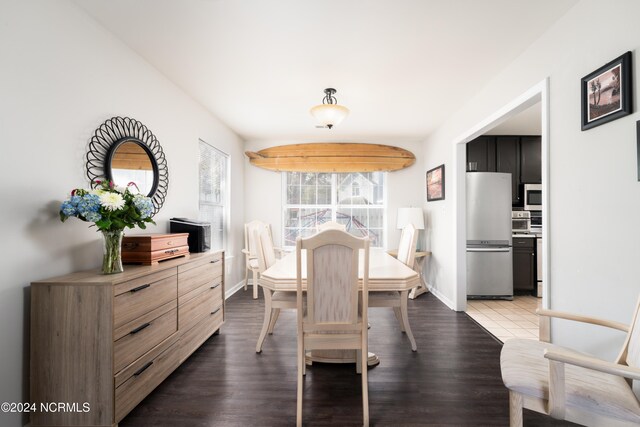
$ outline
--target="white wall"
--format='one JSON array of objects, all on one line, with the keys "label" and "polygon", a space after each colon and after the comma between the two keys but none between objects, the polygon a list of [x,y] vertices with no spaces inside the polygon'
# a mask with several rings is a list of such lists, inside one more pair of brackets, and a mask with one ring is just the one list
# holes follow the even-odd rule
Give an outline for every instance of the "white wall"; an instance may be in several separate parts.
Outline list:
[{"label": "white wall", "polygon": [[[416,163],[411,167],[398,171],[388,173],[387,196],[387,247],[391,249],[396,248],[400,237],[400,230],[396,230],[397,207],[422,206],[422,201],[425,196],[425,176],[421,168],[424,161],[422,154],[422,144],[418,142],[375,141],[377,143],[401,147],[410,151],[416,156]],[[282,182],[281,173],[270,171],[251,165],[245,155],[245,219],[249,221],[259,219],[272,225],[275,246],[282,246]],[[307,141],[247,141],[245,145],[245,151],[255,151],[274,146],[309,142]],[[423,231],[420,235],[424,245],[425,234]]]},{"label": "white wall", "polygon": [[[640,117],[637,113],[584,132],[580,131],[580,78],[629,50],[634,51],[633,70],[634,86],[637,87],[640,65],[637,56],[640,43],[640,30],[636,18],[640,12],[640,3],[633,0],[619,0],[607,6],[607,12],[603,12],[602,3],[594,0],[583,0],[575,6],[515,61],[486,86],[424,142],[425,170],[443,162],[452,167],[447,174],[447,180],[453,175],[453,143],[457,137],[548,76],[550,80],[550,198],[548,227],[550,235],[550,304],[552,308],[577,312],[628,322],[640,290],[638,279],[640,275],[640,233],[635,214],[640,208],[640,184],[637,179],[635,123]],[[446,298],[453,298],[455,285],[454,254],[451,240],[454,232],[453,188],[449,187],[445,203],[428,203],[426,208],[433,224],[442,228],[432,234],[431,247],[434,252],[428,274],[433,276],[432,283]],[[613,348],[621,343],[620,333],[580,327],[566,323],[553,323],[553,340],[586,351],[609,357],[616,355]],[[634,105],[638,101],[634,90]]]},{"label": "white wall", "polygon": [[[72,188],[88,186],[84,170],[84,157],[88,142],[94,130],[108,118],[119,115],[132,117],[147,125],[161,143],[168,161],[170,185],[165,205],[155,219],[158,225],[148,231],[168,232],[168,218],[172,216],[196,217],[198,210],[198,138],[202,139],[231,155],[231,218],[228,253],[238,259],[242,248],[243,176],[242,141],[229,129],[142,59],[74,6],[65,1],[16,1],[2,1],[0,8],[0,56],[2,60],[0,84],[0,233],[4,240],[0,265],[3,274],[0,290],[0,402],[28,402],[28,324],[29,282],[96,266],[101,262],[101,237],[84,222],[72,219],[63,225],[58,218],[59,204]],[[0,426],[16,426],[27,421],[18,415],[0,413]],[[242,265],[232,265],[227,280],[230,285],[240,281]]]}]

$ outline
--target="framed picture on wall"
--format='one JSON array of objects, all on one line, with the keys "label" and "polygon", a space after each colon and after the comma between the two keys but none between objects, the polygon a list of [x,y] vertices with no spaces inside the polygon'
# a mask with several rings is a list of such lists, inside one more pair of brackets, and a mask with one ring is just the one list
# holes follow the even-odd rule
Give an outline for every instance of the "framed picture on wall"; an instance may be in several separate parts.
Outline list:
[{"label": "framed picture on wall", "polygon": [[632,55],[629,51],[594,71],[581,79],[581,103],[582,131],[601,125],[632,113],[632,88],[631,63]]},{"label": "framed picture on wall", "polygon": [[426,172],[426,177],[427,197],[427,201],[445,200],[445,165],[443,164]]}]

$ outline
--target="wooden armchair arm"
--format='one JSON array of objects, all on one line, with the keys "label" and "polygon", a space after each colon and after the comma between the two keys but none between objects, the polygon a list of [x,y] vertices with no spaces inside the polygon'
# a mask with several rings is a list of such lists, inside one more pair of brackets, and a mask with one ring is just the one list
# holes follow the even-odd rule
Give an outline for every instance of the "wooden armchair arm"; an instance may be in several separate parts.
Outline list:
[{"label": "wooden armchair arm", "polygon": [[619,322],[598,318],[579,315],[565,312],[543,309],[537,309],[536,312],[540,317],[539,322],[539,340],[543,342],[550,342],[550,318],[557,318],[575,321],[607,327],[626,332],[629,332],[629,326]]},{"label": "wooden armchair arm", "polygon": [[579,315],[571,313],[544,309],[537,309],[536,312],[539,316],[551,317],[569,320],[598,325],[615,329],[626,332],[629,332],[629,326],[622,323],[605,319]]},{"label": "wooden armchair arm", "polygon": [[257,259],[257,257],[253,255],[246,249],[242,249],[241,252],[247,256],[247,260],[256,259]]},{"label": "wooden armchair arm", "polygon": [[606,361],[587,355],[566,349],[546,349],[543,356],[549,360],[549,415],[557,419],[564,419],[566,410],[565,377],[565,364],[568,364],[627,378],[638,380],[640,379],[640,369]]}]

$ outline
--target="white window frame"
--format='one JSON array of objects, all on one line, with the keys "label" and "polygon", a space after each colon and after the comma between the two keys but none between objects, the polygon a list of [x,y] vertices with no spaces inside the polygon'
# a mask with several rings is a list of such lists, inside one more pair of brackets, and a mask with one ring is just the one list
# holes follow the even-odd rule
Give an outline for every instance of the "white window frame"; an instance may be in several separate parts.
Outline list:
[{"label": "white window frame", "polygon": [[384,174],[383,195],[382,204],[376,205],[339,205],[337,200],[338,194],[338,175],[344,173],[331,173],[331,204],[314,205],[302,204],[287,204],[287,172],[281,172],[281,192],[282,198],[281,221],[281,235],[283,248],[292,249],[294,245],[286,245],[286,214],[287,210],[292,208],[307,209],[330,209],[331,213],[331,221],[337,222],[337,213],[340,207],[347,207],[353,209],[382,209],[383,213],[382,222],[382,237],[380,240],[380,248],[387,248],[387,228],[388,202],[388,172],[381,172]]},{"label": "white window frame", "polygon": [[[200,162],[201,148],[202,144],[208,147],[214,153],[224,158],[225,162],[225,171],[224,182],[221,186],[222,197],[220,203],[215,203],[205,202],[212,206],[221,206],[223,214],[222,225],[222,247],[220,248],[213,247],[213,235],[212,238],[212,250],[227,250],[228,237],[230,205],[230,155],[201,139],[199,139],[198,148],[198,163]],[[201,191],[199,187],[198,192],[199,198],[198,203],[199,219],[202,219],[202,205],[204,204],[201,200]],[[199,174],[198,178],[199,186],[201,180]],[[212,228],[211,233],[215,232]]]}]

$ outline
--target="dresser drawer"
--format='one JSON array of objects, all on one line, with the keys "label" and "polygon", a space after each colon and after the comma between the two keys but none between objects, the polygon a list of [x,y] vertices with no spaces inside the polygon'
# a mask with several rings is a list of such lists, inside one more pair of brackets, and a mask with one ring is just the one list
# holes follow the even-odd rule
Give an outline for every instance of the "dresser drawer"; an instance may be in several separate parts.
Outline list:
[{"label": "dresser drawer", "polygon": [[188,293],[222,276],[222,260],[219,256],[218,258],[210,258],[196,266],[187,270],[178,269],[178,294],[179,298]]},{"label": "dresser drawer", "polygon": [[209,314],[192,328],[181,334],[180,339],[180,364],[190,355],[208,338],[217,330],[220,328],[223,323],[223,309],[221,305],[220,307]]},{"label": "dresser drawer", "polygon": [[191,290],[191,291],[182,295],[178,298],[178,305],[180,306],[204,292],[210,289],[215,289],[220,288],[219,291],[222,292],[222,284],[223,280],[222,276],[217,277],[211,281]]},{"label": "dresser drawer", "polygon": [[200,321],[222,306],[222,287],[220,283],[212,283],[201,288],[206,289],[195,297],[184,303],[179,305],[178,322],[179,330],[184,331],[188,330]]},{"label": "dresser drawer", "polygon": [[117,286],[125,292],[118,294],[114,299],[114,326],[117,328],[133,320],[154,309],[172,301],[175,301],[177,297],[177,276],[174,268],[173,274],[169,276],[156,281],[151,281],[156,278],[149,277],[140,284],[138,279],[132,286],[129,282]]},{"label": "dresser drawer", "polygon": [[174,335],[157,346],[115,377],[115,422],[117,423],[149,393],[167,377],[180,363],[179,345],[177,341],[177,334]]},{"label": "dresser drawer", "polygon": [[168,303],[135,320],[124,325],[116,330],[114,338],[114,372],[118,372],[134,361],[173,333],[177,331],[177,309],[174,303]]}]

